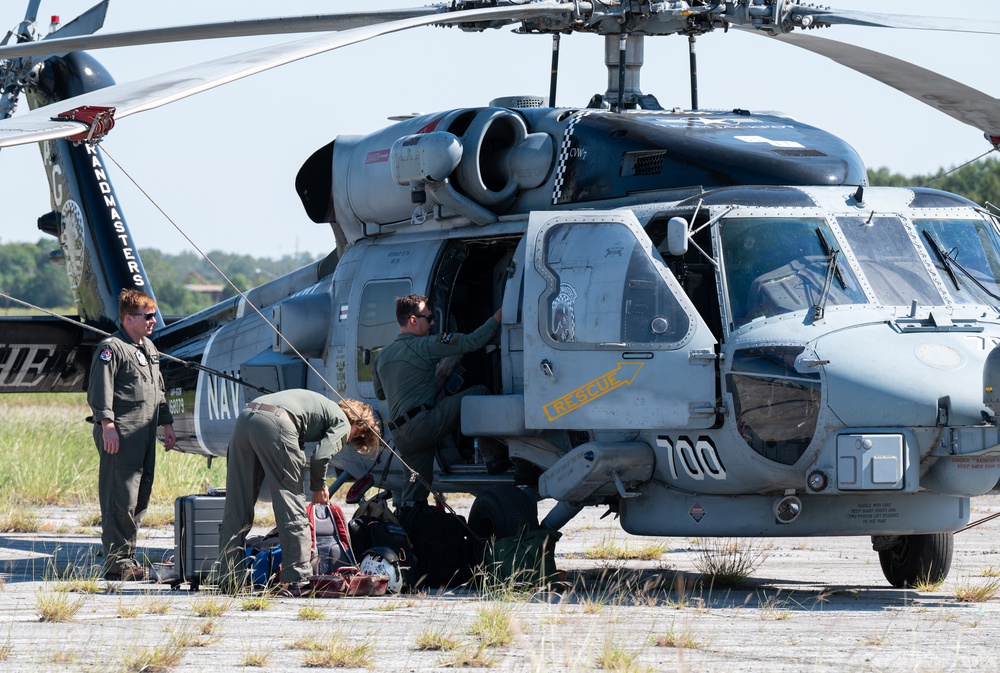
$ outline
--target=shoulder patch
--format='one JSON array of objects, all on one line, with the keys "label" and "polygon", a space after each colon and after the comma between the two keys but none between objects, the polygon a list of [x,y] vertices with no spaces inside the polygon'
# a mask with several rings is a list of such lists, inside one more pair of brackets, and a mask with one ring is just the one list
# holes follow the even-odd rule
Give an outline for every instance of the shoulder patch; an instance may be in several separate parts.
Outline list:
[{"label": "shoulder patch", "polygon": [[454,333],[442,333],[438,341],[443,344],[449,344],[452,338]]},{"label": "shoulder patch", "polygon": [[111,348],[103,348],[99,355],[100,360],[105,362],[109,362],[112,358],[113,354]]}]

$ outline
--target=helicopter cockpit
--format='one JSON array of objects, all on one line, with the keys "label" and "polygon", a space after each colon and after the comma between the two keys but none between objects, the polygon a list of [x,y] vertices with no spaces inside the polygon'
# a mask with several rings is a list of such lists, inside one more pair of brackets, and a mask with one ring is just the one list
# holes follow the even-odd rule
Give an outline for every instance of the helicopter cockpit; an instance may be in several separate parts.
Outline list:
[{"label": "helicopter cockpit", "polygon": [[809,311],[809,322],[823,318],[826,312],[846,306],[943,308],[954,309],[964,306],[997,306],[1000,302],[1000,233],[993,217],[953,201],[950,208],[912,208],[876,209],[856,214],[783,209],[733,207],[717,221],[715,229],[730,331],[737,331],[752,322],[801,311]]}]

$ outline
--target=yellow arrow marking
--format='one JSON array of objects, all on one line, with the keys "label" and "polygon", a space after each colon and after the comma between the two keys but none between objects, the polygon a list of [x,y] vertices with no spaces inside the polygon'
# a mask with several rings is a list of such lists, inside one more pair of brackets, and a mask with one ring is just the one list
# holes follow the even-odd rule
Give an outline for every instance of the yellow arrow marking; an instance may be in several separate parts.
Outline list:
[{"label": "yellow arrow marking", "polygon": [[622,386],[631,384],[642,367],[644,363],[624,362],[619,362],[616,368],[545,405],[543,409],[550,422],[565,415]]}]

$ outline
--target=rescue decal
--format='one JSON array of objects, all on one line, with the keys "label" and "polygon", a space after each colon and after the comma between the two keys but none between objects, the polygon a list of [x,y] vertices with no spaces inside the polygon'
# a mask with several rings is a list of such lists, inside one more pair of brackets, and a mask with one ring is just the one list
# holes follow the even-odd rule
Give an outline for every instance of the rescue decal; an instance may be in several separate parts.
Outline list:
[{"label": "rescue decal", "polygon": [[643,366],[643,363],[627,362],[619,362],[616,368],[562,396],[545,405],[543,409],[550,422],[555,420],[575,410],[624,385],[631,385],[637,375]]},{"label": "rescue decal", "polygon": [[677,480],[682,473],[688,477],[699,481],[708,478],[719,480],[727,479],[727,474],[717,450],[711,438],[707,436],[700,436],[694,444],[685,436],[678,437],[676,441],[666,436],[658,436],[656,440],[657,447],[667,449],[667,462],[672,479]]}]

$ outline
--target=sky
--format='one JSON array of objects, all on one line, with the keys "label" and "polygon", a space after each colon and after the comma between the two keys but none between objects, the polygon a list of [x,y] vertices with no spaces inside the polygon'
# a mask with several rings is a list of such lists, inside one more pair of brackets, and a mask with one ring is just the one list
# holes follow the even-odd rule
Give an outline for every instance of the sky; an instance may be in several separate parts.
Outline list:
[{"label": "sky", "polygon": [[[174,253],[196,250],[181,231],[200,249],[275,258],[298,253],[327,254],[335,245],[329,225],[312,223],[294,191],[294,175],[310,154],[339,135],[364,135],[389,125],[391,115],[485,106],[496,96],[548,94],[551,45],[549,36],[518,36],[505,29],[466,34],[456,29],[425,27],[368,41],[276,69],[167,106],[122,119],[100,146],[139,186],[135,186],[110,160],[111,178],[137,245]],[[717,31],[698,39],[699,102],[702,109],[778,110],[838,135],[854,146],[870,168],[885,167],[904,175],[925,174],[962,164],[991,149],[981,133],[872,80],[820,57],[757,35]],[[994,65],[1000,49],[1000,36],[836,26],[814,34],[884,52],[938,72],[1000,98]],[[285,15],[302,15],[423,5],[396,0],[287,0],[283,3],[255,0],[176,0],[166,3],[111,1],[105,32]],[[0,243],[43,239],[34,222],[51,207],[38,146],[21,146],[0,151]],[[296,38],[287,35],[125,48],[92,52],[121,83],[179,67]],[[606,87],[602,37],[573,34],[562,38],[558,106],[581,106]],[[647,39],[640,87],[667,107],[689,107],[687,40],[671,36]],[[954,3],[926,0],[829,0],[835,8],[930,16],[961,6],[964,16],[1000,21],[1000,1],[976,0]],[[55,13],[66,23],[98,0],[41,0],[41,24]],[[23,16],[25,3],[9,0],[0,9],[0,29],[14,28]]]}]

